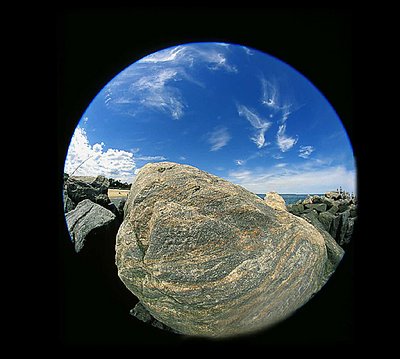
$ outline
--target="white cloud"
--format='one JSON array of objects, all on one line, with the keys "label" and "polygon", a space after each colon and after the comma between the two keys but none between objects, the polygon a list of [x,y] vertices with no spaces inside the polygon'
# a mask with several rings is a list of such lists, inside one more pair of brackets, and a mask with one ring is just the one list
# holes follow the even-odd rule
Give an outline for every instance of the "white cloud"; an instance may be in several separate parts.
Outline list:
[{"label": "white cloud", "polygon": [[285,163],[279,163],[274,166],[274,167],[278,168],[282,168],[287,166],[289,164]]},{"label": "white cloud", "polygon": [[289,137],[285,134],[286,129],[286,125],[284,124],[280,125],[276,136],[278,146],[282,152],[285,152],[292,148],[297,142],[298,140],[297,138]]},{"label": "white cloud", "polygon": [[318,168],[303,169],[272,168],[255,171],[232,171],[228,173],[227,179],[236,184],[238,184],[255,193],[265,193],[271,191],[275,191],[279,193],[324,193],[331,190],[334,190],[340,186],[350,192],[356,192],[356,175],[354,170],[348,170],[342,166]]},{"label": "white cloud", "polygon": [[211,145],[210,151],[216,151],[227,145],[227,144],[231,138],[226,128],[222,127],[223,128],[216,128],[213,132],[208,135],[208,141]]},{"label": "white cloud", "polygon": [[147,161],[162,161],[167,160],[167,158],[163,156],[139,156],[135,157],[135,160],[140,161],[138,160]]},{"label": "white cloud", "polygon": [[135,164],[133,153],[121,150],[111,148],[104,151],[105,144],[102,142],[91,145],[88,140],[87,135],[84,129],[78,126],[75,131],[70,143],[63,171],[69,174],[92,176],[103,175],[108,178],[112,178],[126,182],[131,182],[134,174]]},{"label": "white cloud", "polygon": [[237,108],[239,116],[241,116],[247,119],[256,131],[255,135],[250,138],[256,144],[259,149],[269,144],[265,140],[265,133],[270,127],[273,123],[264,120],[253,110],[251,110],[245,106],[237,104]]},{"label": "white cloud", "polygon": [[315,150],[313,146],[307,145],[309,146],[300,146],[299,153],[299,157],[301,157],[307,159],[311,154]]}]

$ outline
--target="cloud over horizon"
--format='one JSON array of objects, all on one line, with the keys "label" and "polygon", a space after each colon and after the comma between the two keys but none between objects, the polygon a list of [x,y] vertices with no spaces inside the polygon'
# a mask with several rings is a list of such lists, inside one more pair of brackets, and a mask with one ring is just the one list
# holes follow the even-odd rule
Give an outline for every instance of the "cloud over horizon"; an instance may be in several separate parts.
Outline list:
[{"label": "cloud over horizon", "polygon": [[69,174],[91,176],[103,175],[108,178],[111,178],[125,182],[131,182],[133,178],[136,164],[134,158],[133,153],[126,151],[110,148],[104,151],[105,144],[103,142],[90,145],[87,136],[86,131],[82,128],[78,126],[73,134],[67,155],[64,167],[64,172]]},{"label": "cloud over horizon", "polygon": [[285,165],[267,169],[250,170],[246,169],[230,171],[226,179],[245,188],[254,193],[263,193],[274,191],[281,193],[296,193],[300,194],[315,193],[324,193],[331,190],[334,190],[340,186],[350,192],[356,192],[356,174],[354,170],[348,170],[343,166],[339,166],[303,169],[290,169]]}]

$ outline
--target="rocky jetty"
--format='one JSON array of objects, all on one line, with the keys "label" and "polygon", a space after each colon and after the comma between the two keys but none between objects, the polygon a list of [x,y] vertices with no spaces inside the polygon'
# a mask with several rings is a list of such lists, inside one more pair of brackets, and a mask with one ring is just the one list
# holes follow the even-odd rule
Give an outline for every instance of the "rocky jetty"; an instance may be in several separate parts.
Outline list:
[{"label": "rocky jetty", "polygon": [[[139,298],[140,303],[135,312],[146,320],[155,320],[177,332],[190,335],[212,337],[225,337],[251,332],[271,326],[289,316],[311,298],[324,284],[333,272],[343,256],[343,251],[327,232],[312,225],[305,219],[287,212],[277,194],[272,195],[265,201],[241,187],[190,166],[167,162],[146,164],[139,172],[132,186],[124,208],[124,219],[118,231],[116,243],[116,263],[119,276],[128,289]],[[317,213],[317,209],[309,208]]]},{"label": "rocky jetty", "polygon": [[305,199],[294,204],[288,205],[287,208],[290,213],[305,219],[316,227],[323,229],[333,237],[338,244],[345,245],[349,243],[352,235],[357,217],[357,199],[353,196],[341,191],[326,192],[323,196],[309,196]]},{"label": "rocky jetty", "polygon": [[123,206],[116,207],[110,200],[107,193],[111,181],[103,176],[92,177],[90,176],[69,176],[64,173],[64,186],[63,190],[64,210],[68,229],[71,239],[75,246],[75,251],[80,252],[89,236],[95,237],[96,233],[106,237],[110,234],[115,236],[115,228],[119,226],[122,221],[123,215]]}]

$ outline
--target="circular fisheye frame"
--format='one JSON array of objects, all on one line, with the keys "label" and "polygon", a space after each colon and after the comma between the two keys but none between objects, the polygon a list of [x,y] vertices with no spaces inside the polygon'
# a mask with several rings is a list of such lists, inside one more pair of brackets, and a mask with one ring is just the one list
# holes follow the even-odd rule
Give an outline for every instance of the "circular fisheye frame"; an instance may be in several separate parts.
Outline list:
[{"label": "circular fisheye frame", "polygon": [[138,302],[131,312],[138,319],[162,329],[185,335],[218,338],[238,336],[263,330],[289,317],[323,287],[340,263],[350,242],[357,217],[356,170],[352,147],[342,123],[325,97],[300,73],[281,61],[255,49],[235,44],[209,42],[184,44],[164,49],[146,56],[123,70],[102,89],[86,109],[75,130],[68,149],[64,169],[64,210],[73,250],[80,256],[105,241],[112,244],[109,250],[115,261],[118,277]]}]

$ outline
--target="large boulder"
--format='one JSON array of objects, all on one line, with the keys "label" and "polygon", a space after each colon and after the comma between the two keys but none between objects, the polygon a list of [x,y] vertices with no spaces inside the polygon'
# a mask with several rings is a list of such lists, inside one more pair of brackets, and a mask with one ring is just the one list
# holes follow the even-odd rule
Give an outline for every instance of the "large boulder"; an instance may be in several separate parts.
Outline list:
[{"label": "large boulder", "polygon": [[124,210],[124,219],[118,231],[116,243],[116,262],[119,276],[128,289],[138,297],[142,306],[158,321],[178,332],[189,335],[212,337],[223,337],[248,333],[271,326],[289,316],[310,299],[324,284],[336,267],[338,260],[333,264],[332,252],[341,251],[335,241],[325,238],[320,232],[305,220],[295,216],[284,210],[276,210],[267,205],[261,198],[239,186],[190,166],[167,162],[146,165],[139,171],[131,188]]},{"label": "large boulder", "polygon": [[282,210],[286,211],[287,210],[286,206],[285,201],[278,193],[274,192],[267,192],[264,198],[265,203],[272,208],[276,209],[277,210]]},{"label": "large boulder", "polygon": [[100,175],[96,177],[90,176],[72,176],[68,177],[64,184],[66,188],[68,197],[76,204],[77,204],[85,199],[89,199],[93,202],[106,207],[110,205],[110,200],[108,196],[109,180],[103,176]]},{"label": "large boulder", "polygon": [[112,212],[97,204],[88,199],[79,202],[76,208],[65,214],[67,225],[71,239],[75,246],[75,251],[79,253],[82,249],[88,236],[95,231],[105,228],[111,224],[116,218]]}]

